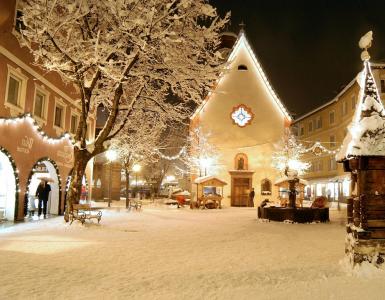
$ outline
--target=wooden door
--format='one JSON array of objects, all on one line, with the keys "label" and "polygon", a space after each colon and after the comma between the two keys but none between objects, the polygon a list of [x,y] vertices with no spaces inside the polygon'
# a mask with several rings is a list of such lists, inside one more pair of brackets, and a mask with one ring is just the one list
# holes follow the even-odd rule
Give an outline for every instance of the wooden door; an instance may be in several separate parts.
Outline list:
[{"label": "wooden door", "polygon": [[233,178],[233,186],[231,206],[249,206],[249,196],[250,182],[250,178]]}]

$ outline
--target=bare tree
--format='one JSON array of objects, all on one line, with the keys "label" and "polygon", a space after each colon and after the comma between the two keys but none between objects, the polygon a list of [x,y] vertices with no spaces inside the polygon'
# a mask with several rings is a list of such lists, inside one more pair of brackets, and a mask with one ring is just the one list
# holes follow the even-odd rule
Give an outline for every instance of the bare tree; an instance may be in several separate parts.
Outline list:
[{"label": "bare tree", "polygon": [[115,151],[120,159],[125,175],[126,181],[125,183],[126,209],[129,205],[129,190],[130,182],[129,180],[134,164],[146,165],[156,163],[159,159],[158,152],[154,150],[161,146],[161,135],[165,128],[163,124],[158,123],[159,114],[148,112],[140,115],[141,118],[136,120],[132,119],[128,120],[126,127],[113,139],[112,139],[110,148]]},{"label": "bare tree", "polygon": [[193,174],[199,176],[208,175],[208,171],[214,171],[214,169],[218,167],[219,150],[209,141],[210,134],[203,131],[202,127],[196,127],[190,131],[190,134],[188,135],[186,143],[187,149],[180,158],[181,163],[182,161],[182,166],[177,169],[183,174]]},{"label": "bare tree", "polygon": [[[217,50],[219,43],[219,33],[228,20],[229,15],[219,19],[215,9],[204,0],[22,0],[18,2],[23,12],[22,20],[26,24],[19,42],[29,48],[34,57],[36,64],[47,70],[59,73],[63,79],[73,84],[78,88],[81,107],[81,117],[75,137],[74,156],[74,164],[67,199],[67,214],[80,197],[82,179],[87,163],[91,158],[107,149],[110,141],[117,135],[133,115],[142,113],[142,109],[159,112],[160,122],[165,123],[169,120],[183,120],[194,102],[199,103],[207,93],[207,87],[213,85],[222,67],[221,56]],[[88,126],[87,121],[99,104],[103,104],[109,111],[107,122],[92,144],[87,144],[86,135]],[[170,94],[177,96],[178,102],[170,100]]]}]

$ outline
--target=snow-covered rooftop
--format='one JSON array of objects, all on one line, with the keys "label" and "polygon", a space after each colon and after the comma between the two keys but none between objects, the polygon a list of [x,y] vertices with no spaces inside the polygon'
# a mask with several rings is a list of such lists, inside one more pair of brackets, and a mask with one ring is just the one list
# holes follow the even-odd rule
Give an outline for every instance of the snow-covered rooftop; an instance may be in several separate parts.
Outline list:
[{"label": "snow-covered rooftop", "polygon": [[348,128],[348,133],[344,139],[341,149],[335,158],[339,161],[355,156],[381,156],[385,155],[385,114],[383,105],[378,92],[374,78],[371,71],[371,65],[368,59],[364,61],[364,69],[358,79],[361,88],[359,96],[359,101],[358,106],[352,121]]}]

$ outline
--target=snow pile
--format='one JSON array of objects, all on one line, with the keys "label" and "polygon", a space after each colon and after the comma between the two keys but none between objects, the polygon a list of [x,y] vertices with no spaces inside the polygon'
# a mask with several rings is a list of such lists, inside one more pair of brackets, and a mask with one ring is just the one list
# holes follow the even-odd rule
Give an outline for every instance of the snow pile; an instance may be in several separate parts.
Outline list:
[{"label": "snow pile", "polygon": [[104,210],[101,224],[87,222],[84,226],[76,222],[71,226],[64,225],[61,217],[33,223],[20,224],[0,231],[0,299],[303,299],[383,299],[385,274],[372,272],[370,281],[346,272],[338,262],[344,257],[345,211],[330,210],[331,224],[287,224],[272,222],[265,223],[257,221],[255,208],[225,208],[221,210],[209,210],[171,209],[165,206],[153,207],[145,206],[141,212]]}]

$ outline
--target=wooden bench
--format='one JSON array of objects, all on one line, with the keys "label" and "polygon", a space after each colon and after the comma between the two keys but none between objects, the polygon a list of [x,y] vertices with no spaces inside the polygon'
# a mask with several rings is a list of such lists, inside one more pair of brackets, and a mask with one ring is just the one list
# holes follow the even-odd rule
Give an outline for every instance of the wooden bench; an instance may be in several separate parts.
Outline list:
[{"label": "wooden bench", "polygon": [[129,210],[134,209],[137,211],[141,210],[142,204],[143,203],[139,200],[130,199],[129,204],[128,210],[129,208]]},{"label": "wooden bench", "polygon": [[94,218],[98,220],[98,224],[100,221],[102,216],[102,212],[96,208],[92,208],[90,204],[74,204],[72,205],[73,209],[70,214],[70,218],[71,224],[70,222],[71,225],[74,220],[78,220],[83,224],[88,218],[89,220]]}]

